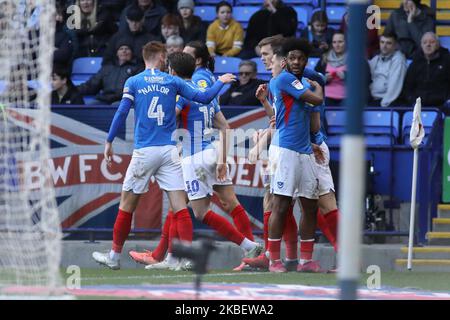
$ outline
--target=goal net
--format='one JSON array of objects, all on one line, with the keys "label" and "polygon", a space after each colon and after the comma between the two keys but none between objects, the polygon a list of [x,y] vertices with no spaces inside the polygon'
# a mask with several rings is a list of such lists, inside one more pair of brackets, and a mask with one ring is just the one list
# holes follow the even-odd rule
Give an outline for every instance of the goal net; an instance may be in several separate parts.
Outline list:
[{"label": "goal net", "polygon": [[51,74],[54,45],[54,0],[0,0],[0,290],[13,286],[27,286],[49,288],[56,288],[59,284],[59,267],[61,252],[61,238],[60,223],[49,169],[50,150],[49,150]]}]

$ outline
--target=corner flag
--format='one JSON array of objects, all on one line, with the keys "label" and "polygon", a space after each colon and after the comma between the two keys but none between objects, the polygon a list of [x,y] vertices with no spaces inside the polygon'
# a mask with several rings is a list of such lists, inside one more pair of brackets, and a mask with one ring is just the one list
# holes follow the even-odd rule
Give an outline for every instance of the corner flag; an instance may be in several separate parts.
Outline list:
[{"label": "corner flag", "polygon": [[417,98],[413,113],[413,119],[411,128],[410,133],[410,143],[413,149],[416,149],[421,144],[425,134],[421,118],[421,97]]}]

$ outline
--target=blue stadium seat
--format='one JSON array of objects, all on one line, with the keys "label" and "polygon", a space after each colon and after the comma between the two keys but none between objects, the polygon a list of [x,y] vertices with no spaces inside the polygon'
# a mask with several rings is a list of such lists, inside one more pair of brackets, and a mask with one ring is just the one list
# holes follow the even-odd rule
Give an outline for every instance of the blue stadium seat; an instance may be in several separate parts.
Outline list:
[{"label": "blue stadium seat", "polygon": [[249,21],[252,15],[256,12],[260,10],[260,7],[252,6],[236,6],[234,7],[233,8],[233,17],[236,21],[240,22],[243,28],[246,29]]},{"label": "blue stadium seat", "polygon": [[217,15],[216,14],[216,10],[215,6],[195,6],[194,9],[194,15],[196,15],[198,16],[204,21],[210,22],[215,20]]},{"label": "blue stadium seat", "polygon": [[297,18],[299,25],[298,24],[298,29],[302,29],[308,26],[308,11],[305,9],[301,7],[296,6],[294,8],[297,13]]},{"label": "blue stadium seat", "polygon": [[341,140],[341,135],[330,135],[327,137],[326,144],[329,146],[340,146]]},{"label": "blue stadium seat", "polygon": [[331,24],[335,23],[339,23],[341,22],[343,17],[346,12],[346,7],[344,6],[327,6],[326,10],[329,20]]},{"label": "blue stadium seat", "polygon": [[[425,133],[426,138],[431,132],[435,122],[438,117],[438,113],[434,111],[421,111],[421,117]],[[413,117],[413,111],[408,111],[403,115],[402,124],[402,140],[404,144],[409,144],[409,138]]]},{"label": "blue stadium seat", "polygon": [[240,5],[238,6],[245,5],[257,5],[262,6],[263,2],[260,0],[236,0],[235,3],[235,5]]},{"label": "blue stadium seat", "polygon": [[[396,138],[399,136],[399,114],[395,111],[392,112],[392,130],[391,127],[391,111],[364,111],[364,130],[365,134],[374,135],[385,135],[389,137]],[[328,126],[328,133],[331,135],[336,135],[343,134],[345,130],[345,111],[341,110],[330,110],[326,111],[326,115]]]},{"label": "blue stadium seat", "polygon": [[219,92],[218,96],[219,94],[219,96],[223,94],[230,88],[231,84],[227,83],[229,84],[225,84]]},{"label": "blue stadium seat", "polygon": [[71,79],[74,84],[78,85],[88,80],[91,76],[99,71],[101,67],[103,59],[100,57],[82,57],[74,60],[72,68],[72,72]]},{"label": "blue stadium seat", "polygon": [[327,0],[326,3],[327,1],[327,5],[335,4],[342,5],[346,5],[347,1],[348,0]]},{"label": "blue stadium seat", "polygon": [[318,1],[316,0],[284,0],[282,1],[286,4],[299,5],[307,5],[318,6]]},{"label": "blue stadium seat", "polygon": [[214,74],[218,75],[226,73],[232,73],[237,74],[239,70],[239,64],[242,60],[240,58],[232,57],[226,57],[216,56],[215,59],[215,69]]},{"label": "blue stadium seat", "polygon": [[450,50],[450,36],[446,36],[444,37],[440,37],[440,40],[441,46],[446,48]]},{"label": "blue stadium seat", "polygon": [[395,143],[391,136],[387,135],[365,135],[365,137],[366,145],[370,147],[371,146],[381,146],[379,145],[389,146],[392,144],[390,143]]},{"label": "blue stadium seat", "polygon": [[316,57],[310,57],[309,59],[308,57],[308,62],[307,67],[311,69],[315,69],[316,66],[320,59]]}]

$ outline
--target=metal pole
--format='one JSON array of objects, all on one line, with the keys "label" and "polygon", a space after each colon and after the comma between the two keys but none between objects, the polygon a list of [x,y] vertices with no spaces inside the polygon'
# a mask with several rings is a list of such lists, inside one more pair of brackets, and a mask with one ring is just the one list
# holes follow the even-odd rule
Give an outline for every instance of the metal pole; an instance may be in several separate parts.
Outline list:
[{"label": "metal pole", "polygon": [[342,215],[340,221],[338,238],[340,249],[338,253],[338,280],[340,288],[340,299],[353,300],[357,298],[357,289],[360,275],[361,251],[365,190],[365,142],[363,132],[363,112],[367,99],[366,95],[367,85],[365,49],[367,36],[366,17],[368,0],[349,0],[349,21],[347,37],[348,53],[347,93],[346,132],[342,139],[342,149],[340,167],[340,180],[339,203]]},{"label": "metal pole", "polygon": [[416,196],[417,180],[418,158],[418,148],[414,149],[413,163],[413,167],[412,188],[411,202],[410,217],[409,242],[408,249],[408,256],[407,269],[411,271],[412,269],[412,254],[413,250],[414,232],[415,218]]}]

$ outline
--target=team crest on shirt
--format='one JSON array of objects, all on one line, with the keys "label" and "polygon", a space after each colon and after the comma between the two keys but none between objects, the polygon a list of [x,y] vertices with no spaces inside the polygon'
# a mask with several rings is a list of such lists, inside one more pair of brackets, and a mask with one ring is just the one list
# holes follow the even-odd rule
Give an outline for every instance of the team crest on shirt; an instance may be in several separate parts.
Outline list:
[{"label": "team crest on shirt", "polygon": [[127,87],[125,87],[123,91],[123,93],[128,93],[129,92],[129,88]]},{"label": "team crest on shirt", "polygon": [[176,102],[178,102],[180,98],[180,96],[178,94],[176,97]]},{"label": "team crest on shirt", "polygon": [[282,189],[284,186],[284,182],[278,181],[277,184],[278,188]]},{"label": "team crest on shirt", "polygon": [[199,87],[204,88],[206,88],[208,85],[206,81],[204,80],[199,80],[197,83]]},{"label": "team crest on shirt", "polygon": [[298,80],[296,80],[291,83],[297,90],[300,90],[304,88],[302,83]]}]

